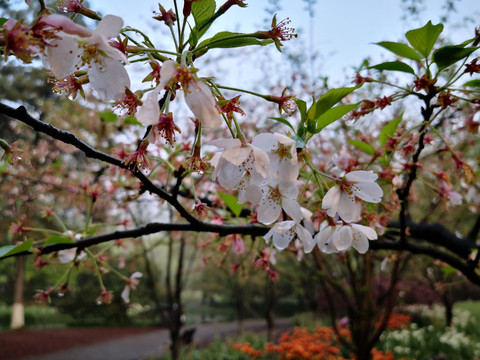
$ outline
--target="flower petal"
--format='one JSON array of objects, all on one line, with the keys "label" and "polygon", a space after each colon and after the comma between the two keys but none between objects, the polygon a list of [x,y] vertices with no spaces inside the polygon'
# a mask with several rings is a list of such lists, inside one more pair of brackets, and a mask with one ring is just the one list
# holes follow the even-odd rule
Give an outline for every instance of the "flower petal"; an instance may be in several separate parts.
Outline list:
[{"label": "flower petal", "polygon": [[167,60],[162,64],[160,72],[160,82],[158,86],[162,89],[166,86],[169,81],[174,77],[177,72],[177,65],[178,65],[175,61],[171,60]]},{"label": "flower petal", "polygon": [[337,213],[340,201],[340,197],[342,192],[339,186],[334,186],[329,189],[325,195],[322,201],[322,208],[323,210],[327,210],[327,214],[331,217],[335,216],[336,212]]},{"label": "flower petal", "polygon": [[314,240],[321,251],[328,254],[336,252],[338,252],[336,248],[335,249],[331,241],[331,237],[333,234],[335,229],[333,227],[329,226],[327,222],[325,221],[321,224],[319,232],[315,235]]},{"label": "flower petal", "polygon": [[[250,202],[255,205],[259,203],[261,199],[262,195],[261,189],[258,185],[254,184],[250,184],[246,187],[245,192],[245,200]],[[240,191],[239,194],[239,203],[241,203],[240,200]]]},{"label": "flower petal", "polygon": [[245,147],[239,146],[241,147],[237,147],[224,150],[222,154],[222,157],[229,162],[237,166],[239,166],[248,159],[252,150],[250,147]]},{"label": "flower petal", "polygon": [[374,203],[379,203],[381,200],[383,195],[383,191],[381,187],[377,183],[373,182],[359,182],[352,185],[352,189],[354,193],[354,195],[363,200],[367,202]]},{"label": "flower petal", "polygon": [[109,14],[105,15],[99,23],[95,31],[96,32],[105,38],[108,39],[118,36],[122,27],[124,22],[122,18],[114,15]]},{"label": "flower petal", "polygon": [[191,84],[185,96],[185,100],[188,106],[195,116],[201,123],[204,128],[208,129],[218,127],[222,124],[222,119],[220,114],[215,106],[216,105],[211,91],[208,85],[201,81],[198,81],[197,84]]},{"label": "flower petal", "polygon": [[251,145],[251,147],[253,150],[255,160],[254,165],[255,165],[255,169],[258,173],[262,175],[263,178],[267,178],[269,174],[270,160],[267,154],[261,149],[255,146]]},{"label": "flower petal", "polygon": [[312,234],[305,228],[299,224],[295,224],[295,233],[296,231],[298,237],[302,242],[305,254],[306,253],[310,253],[313,249],[315,247],[316,243],[313,239]]},{"label": "flower petal", "polygon": [[351,224],[352,229],[355,231],[361,232],[363,234],[370,240],[375,240],[379,237],[378,236],[375,230],[369,227],[363,225],[355,224]]},{"label": "flower petal", "polygon": [[340,251],[346,251],[346,250],[350,249],[353,240],[352,229],[348,226],[341,226],[332,236],[332,240],[331,240],[336,249]]},{"label": "flower petal", "polygon": [[340,200],[338,204],[338,209],[337,211],[342,220],[346,222],[351,222],[356,220],[358,216],[357,208],[353,194],[348,194],[342,191],[340,194]]},{"label": "flower petal", "polygon": [[109,58],[103,58],[102,64],[95,62],[89,70],[88,73],[91,86],[99,95],[101,99],[105,101],[116,100],[124,96],[126,87],[130,87],[130,80],[127,72],[124,66],[120,62],[115,59]]},{"label": "flower petal", "polygon": [[303,216],[300,206],[296,200],[292,200],[284,197],[282,199],[282,207],[285,211],[287,215],[291,217],[296,223],[300,222]]},{"label": "flower petal", "polygon": [[369,247],[369,242],[364,234],[358,231],[353,230],[353,236],[352,247],[356,249],[360,254],[364,254],[368,251]]},{"label": "flower petal", "polygon": [[259,204],[257,212],[258,212],[257,219],[260,222],[266,225],[270,225],[278,219],[281,213],[281,205],[268,199],[268,196],[264,195],[261,200]]},{"label": "flower petal", "polygon": [[371,170],[367,171],[354,171],[350,172],[345,175],[346,180],[350,182],[373,182],[378,179],[378,175],[376,174]]},{"label": "flower petal", "polygon": [[83,51],[79,45],[76,37],[66,34],[61,34],[62,38],[54,41],[47,47],[46,51],[50,68],[55,77],[59,79],[62,79],[77,70],[76,66],[78,66],[79,58]]},{"label": "flower petal", "polygon": [[161,90],[160,86],[149,92],[143,101],[143,105],[140,106],[137,112],[136,117],[139,122],[145,125],[156,125],[159,121],[160,113],[160,109],[158,103],[158,97]]}]

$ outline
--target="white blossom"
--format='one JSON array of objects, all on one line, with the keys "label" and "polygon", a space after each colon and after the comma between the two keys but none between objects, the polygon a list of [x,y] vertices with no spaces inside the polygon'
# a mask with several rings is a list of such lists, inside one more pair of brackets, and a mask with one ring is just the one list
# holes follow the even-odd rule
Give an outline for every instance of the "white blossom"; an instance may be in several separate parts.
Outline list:
[{"label": "white blossom", "polygon": [[288,180],[293,181],[297,179],[299,172],[296,148],[296,142],[293,140],[279,133],[262,133],[255,136],[252,141],[252,145],[256,146],[266,152],[270,159],[270,174],[279,178],[285,181]]},{"label": "white blossom", "polygon": [[363,254],[367,252],[369,247],[369,240],[377,240],[377,234],[373,228],[357,224],[351,224],[345,225],[341,224],[330,226],[325,220],[321,225],[319,231],[314,238],[321,251],[328,254],[349,251],[353,246],[359,253]]},{"label": "white blossom", "polygon": [[309,231],[299,224],[294,221],[289,220],[276,223],[268,232],[264,237],[264,238],[268,244],[269,241],[272,237],[274,246],[278,249],[281,250],[285,249],[290,243],[293,239],[297,237],[302,243],[304,252],[308,253],[312,251],[315,245],[315,241],[313,240],[312,235]]},{"label": "white blossom", "polygon": [[121,98],[124,94],[125,88],[130,86],[130,80],[127,72],[122,62],[128,63],[126,56],[119,50],[109,45],[108,40],[118,36],[123,25],[123,20],[119,17],[112,15],[106,15],[99,23],[96,30],[92,31],[74,23],[63,15],[50,15],[41,20],[47,24],[61,29],[56,38],[52,40],[46,50],[49,66],[55,77],[61,79],[86,66],[91,86],[99,95],[101,99],[107,101]]},{"label": "white blossom", "polygon": [[355,199],[357,197],[367,202],[376,203],[380,202],[383,195],[382,188],[374,181],[379,177],[372,171],[355,171],[345,174],[345,180],[340,180],[340,185],[330,188],[324,197],[322,203],[322,209],[327,210],[327,214],[332,217],[338,214],[346,222],[350,222],[355,221],[358,216]]},{"label": "white blossom", "polygon": [[239,189],[238,200],[239,204],[248,201],[257,204],[261,198],[261,191],[259,186],[268,175],[269,163],[269,158],[265,152],[258,148],[250,144],[243,145],[239,139],[218,139],[211,142],[211,144],[224,149],[222,152],[217,152],[210,162],[215,168],[212,177],[213,181],[217,180],[222,187],[228,190]]},{"label": "white blossom", "polygon": [[260,222],[266,225],[270,225],[278,219],[283,209],[288,216],[289,216],[297,223],[301,222],[303,215],[300,206],[297,201],[298,191],[298,181],[279,181],[275,178],[261,187],[262,195],[257,211],[258,212],[257,219]]},{"label": "white blossom", "polygon": [[130,303],[130,299],[129,294],[130,296],[130,289],[135,290],[139,283],[138,279],[142,277],[142,273],[140,272],[134,272],[127,281],[127,284],[123,290],[121,294],[121,298],[123,299],[126,304]]}]

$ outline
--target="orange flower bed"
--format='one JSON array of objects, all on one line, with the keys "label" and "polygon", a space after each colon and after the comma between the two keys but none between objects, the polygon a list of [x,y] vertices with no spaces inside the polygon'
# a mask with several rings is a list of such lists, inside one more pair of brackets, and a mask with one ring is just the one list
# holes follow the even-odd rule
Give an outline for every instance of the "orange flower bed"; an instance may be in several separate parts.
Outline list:
[{"label": "orange flower bed", "polygon": [[[340,349],[337,342],[335,333],[332,328],[322,327],[317,327],[311,332],[304,328],[296,328],[291,334],[283,333],[279,339],[277,344],[270,343],[266,344],[264,351],[271,354],[278,354],[280,360],[355,360],[355,357],[347,358],[340,356]],[[262,350],[253,349],[250,343],[247,342],[243,344],[241,343],[234,344],[233,347],[243,353],[250,355],[252,360],[260,358],[263,356]],[[384,352],[374,349],[372,349],[372,360],[394,360],[393,354],[390,351]],[[351,333],[346,329],[342,329],[340,334],[344,337],[349,338]]]},{"label": "orange flower bed", "polygon": [[[410,322],[411,320],[411,314],[406,314],[392,313],[389,318],[387,324],[387,328],[393,330],[397,329],[406,328]],[[379,327],[381,323],[382,319],[375,326]]]},{"label": "orange flower bed", "polygon": [[263,354],[262,350],[257,350],[253,348],[249,342],[247,342],[243,344],[239,343],[233,345],[233,348],[240,351],[241,352],[250,355],[252,360],[262,356]]},{"label": "orange flower bed", "polygon": [[280,355],[280,359],[310,359],[314,360],[331,359],[345,359],[338,356],[340,349],[333,345],[335,336],[332,328],[318,327],[311,334],[305,329],[295,328],[293,334],[288,334],[284,333],[279,340],[277,346],[270,342],[266,346],[266,351],[270,353],[277,353]]}]

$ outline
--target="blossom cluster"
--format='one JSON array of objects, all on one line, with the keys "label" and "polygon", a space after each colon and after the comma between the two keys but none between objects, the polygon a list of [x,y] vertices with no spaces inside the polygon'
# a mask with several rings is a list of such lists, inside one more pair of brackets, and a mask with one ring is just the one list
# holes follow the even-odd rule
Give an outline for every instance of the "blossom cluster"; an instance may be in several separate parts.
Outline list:
[{"label": "blossom cluster", "polygon": [[[375,181],[378,176],[371,171],[352,171],[341,178],[330,178],[337,183],[329,189],[323,200],[322,207],[331,219],[321,224],[315,237],[311,212],[300,205],[300,190],[304,184],[299,181],[300,169],[305,165],[297,152],[297,141],[279,133],[259,133],[250,140],[246,138],[236,121],[234,113],[245,115],[239,104],[239,95],[227,101],[211,78],[202,78],[197,75],[198,69],[193,66],[193,55],[176,45],[179,54],[174,59],[148,54],[146,61],[151,71],[144,81],[153,81],[156,87],[134,91],[130,89],[131,83],[127,69],[130,57],[142,52],[139,42],[129,46],[131,39],[123,33],[123,19],[114,15],[106,15],[99,21],[95,30],[82,26],[65,16],[44,11],[32,27],[27,27],[21,22],[8,21],[3,27],[2,37],[6,44],[5,57],[11,52],[27,63],[31,56],[40,55],[45,66],[54,76],[54,91],[74,97],[79,93],[84,94],[82,86],[88,82],[101,100],[114,102],[114,109],[129,116],[133,116],[148,129],[136,151],[123,157],[125,167],[133,171],[150,168],[146,152],[150,144],[158,143],[160,138],[173,147],[180,129],[168,107],[179,89],[183,91],[185,103],[194,115],[195,133],[193,156],[182,164],[185,169],[203,172],[213,165],[212,179],[225,189],[237,192],[239,205],[247,203],[256,208],[256,221],[271,228],[265,236],[266,242],[281,250],[287,248],[295,238],[305,253],[311,252],[316,245],[325,253],[345,252],[352,247],[363,253],[368,250],[369,241],[378,238],[375,230],[367,226],[354,223],[362,220],[358,199],[372,203],[379,203],[384,192]],[[296,37],[287,20],[278,22],[274,16],[271,30],[254,33],[256,41],[273,42],[280,51],[281,42]],[[210,161],[201,155],[202,133],[220,129],[223,124],[228,125],[232,138],[218,138],[207,143],[220,149]],[[265,96],[267,100],[278,104],[280,111],[292,112],[294,95],[287,95],[284,90],[281,97]],[[81,13],[98,20],[98,14],[89,12],[79,2],[61,2],[60,11]],[[164,9],[160,8],[162,15],[155,18],[170,25],[177,19]],[[184,15],[188,16],[193,9],[184,8]]]}]

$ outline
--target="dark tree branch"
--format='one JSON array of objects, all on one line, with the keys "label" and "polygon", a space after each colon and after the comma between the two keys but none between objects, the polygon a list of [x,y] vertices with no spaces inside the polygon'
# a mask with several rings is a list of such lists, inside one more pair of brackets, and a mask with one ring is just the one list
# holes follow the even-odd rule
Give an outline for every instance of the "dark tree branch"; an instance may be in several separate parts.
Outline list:
[{"label": "dark tree branch", "polygon": [[480,231],[480,215],[478,215],[474,225],[468,234],[467,237],[472,243],[475,243],[477,237]]},{"label": "dark tree branch", "polygon": [[480,275],[476,270],[476,268],[471,266],[471,260],[459,258],[451,253],[434,246],[424,243],[417,243],[407,242],[403,243],[399,241],[380,240],[378,241],[371,242],[370,247],[373,250],[384,250],[403,251],[407,251],[413,254],[423,254],[442,261],[448,264],[461,272],[468,280],[477,285],[480,285]]},{"label": "dark tree branch", "polygon": [[397,195],[400,202],[400,207],[401,207],[399,215],[400,223],[400,242],[406,242],[407,238],[406,230],[408,217],[409,196],[411,188],[417,176],[417,164],[425,145],[424,140],[426,133],[426,127],[433,113],[433,108],[430,104],[431,99],[435,96],[435,92],[433,88],[423,99],[425,106],[421,111],[424,122],[419,131],[420,134],[416,150],[412,157],[410,164],[411,168],[404,186],[397,190]]},{"label": "dark tree branch", "polygon": [[[407,231],[410,237],[419,240],[426,241],[435,245],[443,247],[461,258],[468,259],[471,252],[476,246],[467,238],[461,238],[441,224],[437,223],[416,223],[412,221],[407,221],[406,224],[408,230]],[[400,228],[399,222],[393,222],[389,223],[389,228]]]},{"label": "dark tree branch", "polygon": [[[12,118],[20,121],[32,127],[35,131],[43,133],[55,139],[63,142],[72,145],[84,153],[87,157],[103,161],[115,166],[126,170],[130,170],[121,160],[100,151],[92,147],[76,137],[73,133],[61,130],[49,124],[31,117],[27,112],[25,107],[21,106],[15,109],[0,102],[0,112]],[[145,190],[155,194],[169,203],[177,210],[179,214],[192,224],[200,224],[201,222],[193,216],[179,202],[176,198],[168,193],[158,186],[152,183],[150,179],[142,172],[135,168],[131,170],[132,174],[140,180]]]},{"label": "dark tree branch", "polygon": [[[167,231],[186,231],[203,232],[218,233],[219,237],[231,234],[240,234],[256,236],[262,236],[267,233],[268,228],[257,225],[222,225],[203,223],[198,224],[180,223],[151,223],[137,228],[109,233],[80,239],[72,243],[63,243],[48,245],[39,249],[41,254],[46,254],[62,250],[73,248],[78,248],[80,249],[106,242],[119,239],[131,238],[135,238],[146,235]],[[30,252],[16,253],[12,256],[17,256],[23,254],[30,254]]]}]

